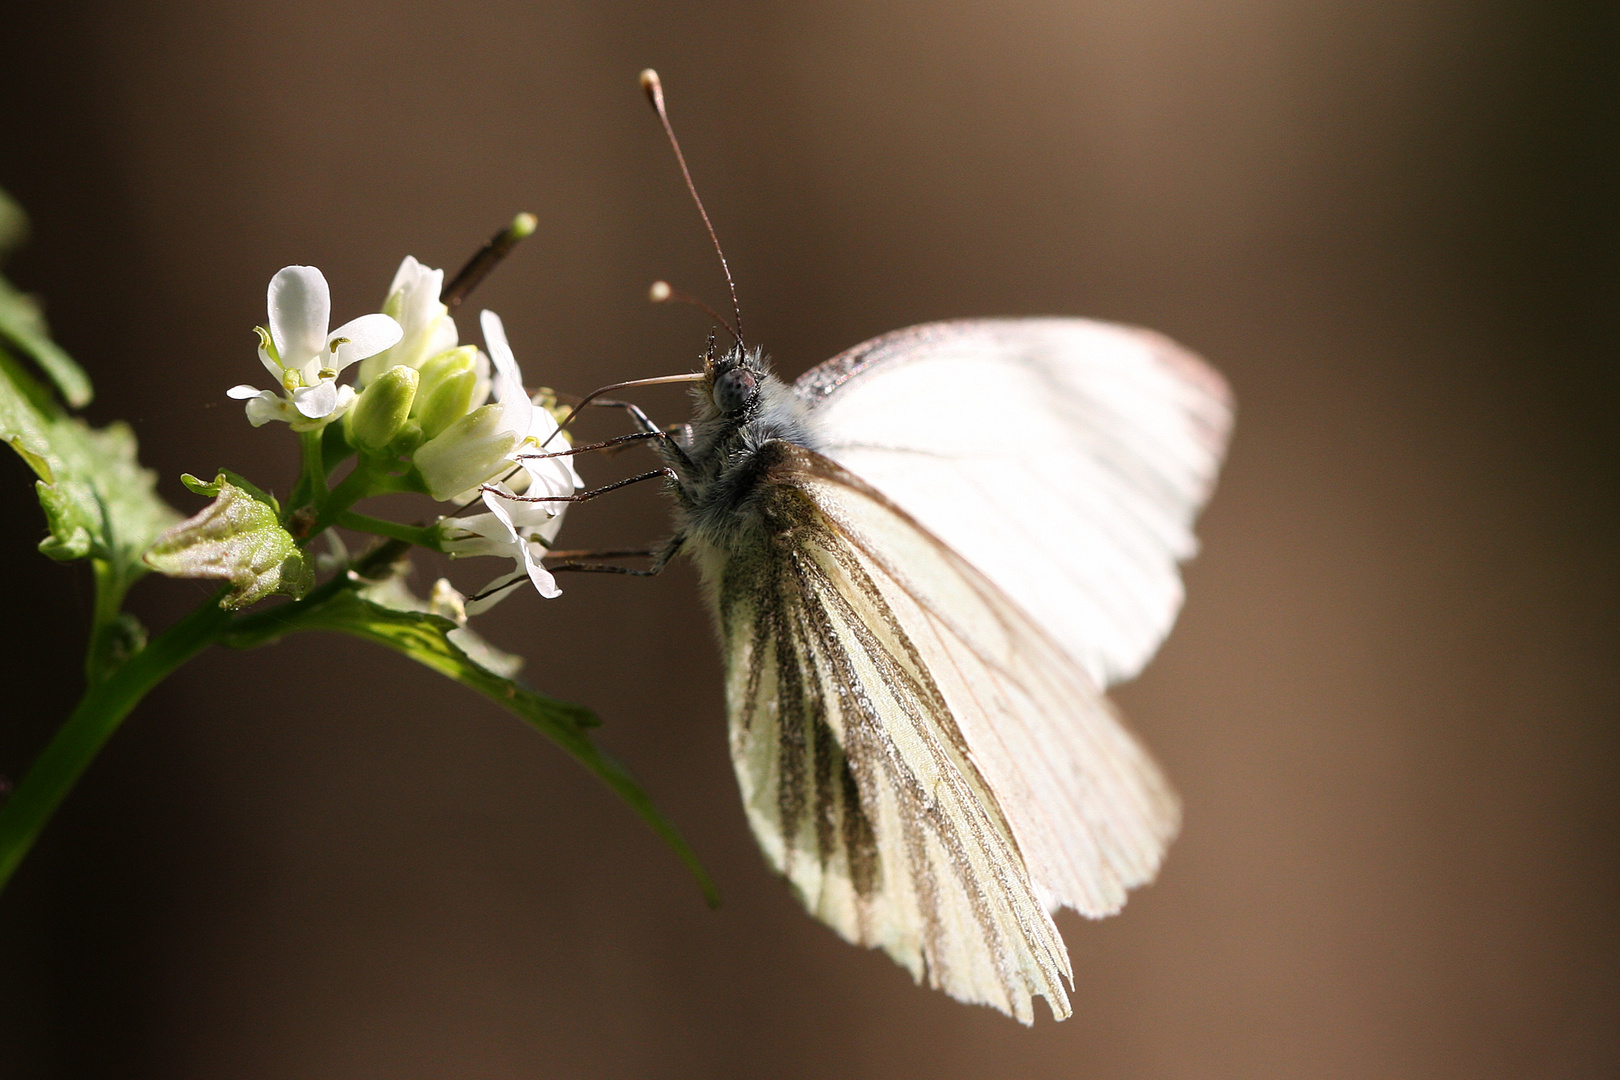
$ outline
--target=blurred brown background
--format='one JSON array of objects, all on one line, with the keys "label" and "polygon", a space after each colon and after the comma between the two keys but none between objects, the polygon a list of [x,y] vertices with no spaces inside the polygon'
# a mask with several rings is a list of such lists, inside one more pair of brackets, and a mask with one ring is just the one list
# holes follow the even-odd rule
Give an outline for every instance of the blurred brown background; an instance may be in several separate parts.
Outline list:
[{"label": "blurred brown background", "polygon": [[[505,715],[393,657],[346,640],[305,638],[257,655],[209,654],[147,700],[98,761],[0,903],[0,1075],[11,1077],[1576,1077],[1620,1075],[1620,361],[1619,39],[1613,6],[1526,0],[963,3],[154,3],[7,5],[0,72],[0,182],[33,212],[36,236],[8,272],[47,297],[57,335],[98,380],[97,418],[131,417],[172,501],[194,509],[176,476],[229,464],[284,492],[293,478],[293,442],[281,428],[249,429],[223,389],[260,376],[251,335],[271,273],[296,261],[326,270],[340,320],[376,307],[402,254],[453,267],[517,209],[534,210],[542,227],[476,298],[502,312],[531,381],[570,389],[690,368],[705,323],[643,302],[654,276],[720,301],[724,288],[634,78],[655,65],[740,284],[749,326],[791,376],[857,340],[919,320],[965,315],[1076,313],[1153,325],[1207,354],[1235,383],[1240,422],[1176,634],[1122,701],[1185,795],[1188,822],[1160,880],[1107,922],[1062,921],[1079,977],[1073,1021],[1030,1030],[916,987],[887,959],[846,946],[799,911],[753,850],[726,757],[718,663],[689,567],[658,580],[572,579],[561,600],[512,599],[488,623],[489,636],[528,655],[532,683],[601,712],[604,743],[629,764],[709,863],[727,902],[712,912],[649,832],[561,753]],[[0,772],[18,777],[75,696],[87,579],[30,554],[40,526],[22,465],[0,461],[6,623]],[[655,538],[665,524],[654,492],[580,510],[569,529],[580,544]],[[201,598],[190,584],[147,581],[135,600],[154,625]],[[678,390],[644,396],[661,419],[682,413]],[[636,467],[629,457],[586,468],[597,481]]]}]

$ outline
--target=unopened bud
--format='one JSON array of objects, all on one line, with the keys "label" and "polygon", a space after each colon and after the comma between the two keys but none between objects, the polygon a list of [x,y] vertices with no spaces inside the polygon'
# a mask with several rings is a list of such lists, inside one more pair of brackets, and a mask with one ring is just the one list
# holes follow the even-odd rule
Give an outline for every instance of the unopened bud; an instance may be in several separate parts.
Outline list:
[{"label": "unopened bud", "polygon": [[388,369],[366,386],[349,412],[347,432],[352,443],[361,450],[374,455],[384,453],[398,434],[409,416],[418,389],[419,373],[414,369],[401,364]]},{"label": "unopened bud", "polygon": [[407,419],[387,448],[389,455],[399,457],[410,457],[427,439],[419,422],[414,419]]},{"label": "unopened bud", "polygon": [[476,362],[476,349],[469,345],[440,354],[429,361],[421,368],[421,379],[413,413],[427,438],[433,438],[469,412],[477,383]]},{"label": "unopened bud", "polygon": [[430,494],[437,500],[447,500],[493,478],[509,465],[508,458],[518,445],[519,436],[505,429],[503,422],[504,406],[490,403],[462,417],[416,451],[413,460]]}]

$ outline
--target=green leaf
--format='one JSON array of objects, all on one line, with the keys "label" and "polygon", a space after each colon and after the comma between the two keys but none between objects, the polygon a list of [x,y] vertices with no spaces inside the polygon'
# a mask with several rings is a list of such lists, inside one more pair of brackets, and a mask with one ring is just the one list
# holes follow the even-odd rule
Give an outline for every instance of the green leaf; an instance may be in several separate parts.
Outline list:
[{"label": "green leaf", "polygon": [[[97,581],[111,588],[115,598],[146,570],[139,557],[154,538],[180,517],[155,494],[154,474],[138,465],[135,437],[127,426],[115,423],[99,430],[70,415],[56,394],[23,365],[22,357],[32,358],[69,405],[81,406],[91,399],[89,378],[50,339],[37,303],[0,278],[0,440],[20,455],[38,477],[36,488],[51,534],[39,545],[45,554],[60,561],[90,557],[104,564]],[[0,255],[18,243],[26,233],[26,218],[14,202],[0,192]]]},{"label": "green leaf", "polygon": [[106,562],[124,587],[145,571],[139,557],[152,540],[180,516],[154,493],[155,475],[138,465],[136,441],[129,428],[119,422],[97,430],[65,412],[46,389],[11,356],[0,348],[0,438],[22,457],[38,477],[36,488],[51,533],[40,545],[42,552],[58,561],[92,557]]},{"label": "green leaf", "polygon": [[221,607],[234,611],[278,592],[300,598],[313,586],[313,569],[292,536],[281,526],[276,500],[245,483],[234,483],[231,475],[222,471],[211,484],[204,485],[194,477],[185,478],[194,492],[215,495],[214,502],[193,517],[170,528],[156,539],[144,557],[147,565],[169,576],[185,578],[214,578],[228,581],[233,588],[221,601]]},{"label": "green leaf", "polygon": [[32,359],[50,378],[69,405],[78,408],[88,404],[94,394],[86,373],[50,338],[42,312],[33,298],[17,291],[9,282],[0,276],[0,340]]},{"label": "green leaf", "polygon": [[293,630],[322,629],[348,634],[388,647],[474,690],[513,713],[552,740],[593,773],[636,812],[665,841],[692,874],[711,904],[718,902],[715,887],[691,850],[622,766],[600,750],[589,738],[589,729],[600,723],[587,708],[549,698],[514,680],[497,674],[474,661],[450,636],[458,629],[455,622],[435,614],[397,610],[362,598],[350,588],[301,612],[302,604],[288,605],[245,620],[240,631],[226,638],[226,643],[244,648],[273,640]]},{"label": "green leaf", "polygon": [[26,215],[20,206],[3,191],[0,191],[0,257],[3,257],[22,243],[26,238],[28,230],[28,223]]},{"label": "green leaf", "polygon": [[[87,554],[105,560],[127,573],[139,567],[141,554],[161,531],[172,524],[178,515],[154,494],[155,475],[138,464],[136,440],[132,431],[120,422],[95,430],[77,418],[63,418],[50,428],[52,482],[37,484],[53,535],[40,545],[44,553],[58,559],[77,558]],[[83,542],[63,539],[82,536]]]},{"label": "green leaf", "polygon": [[[524,664],[524,658],[497,648],[466,624],[464,613],[458,618],[455,609],[450,615],[434,606],[434,602],[416,595],[406,582],[411,570],[410,559],[401,557],[381,579],[368,579],[357,590],[362,598],[395,611],[438,614],[455,621],[457,628],[449,632],[450,640],[480,666],[502,677],[514,679]],[[326,536],[335,537],[336,532],[328,532]]]},{"label": "green leaf", "polygon": [[280,505],[273,495],[258,487],[241,475],[229,469],[220,469],[215,481],[204,481],[189,473],[182,474],[181,483],[194,493],[211,499],[217,497],[226,486],[233,486],[240,489],[256,500],[269,506],[279,519],[281,511]]},{"label": "green leaf", "polygon": [[[90,381],[81,368],[50,338],[43,314],[37,300],[18,291],[4,278],[0,276],[0,344],[6,344],[33,360],[51,380],[69,405],[79,409],[90,402],[93,393]],[[0,256],[6,255],[26,239],[28,228],[26,213],[8,196],[0,190]]]}]

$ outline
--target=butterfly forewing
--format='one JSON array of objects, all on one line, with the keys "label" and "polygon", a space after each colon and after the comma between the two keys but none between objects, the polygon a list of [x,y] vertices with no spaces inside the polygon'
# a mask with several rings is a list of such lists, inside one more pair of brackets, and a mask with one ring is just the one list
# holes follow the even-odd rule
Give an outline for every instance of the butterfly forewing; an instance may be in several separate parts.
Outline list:
[{"label": "butterfly forewing", "polygon": [[894,332],[857,347],[804,375],[794,388],[811,406],[826,454],[874,486],[982,572],[1030,615],[1103,686],[1137,674],[1167,633],[1183,598],[1177,563],[1197,550],[1190,526],[1214,479],[1230,423],[1230,398],[1222,379],[1199,359],[1159,334],[1090,320],[1051,318],[934,323]]}]

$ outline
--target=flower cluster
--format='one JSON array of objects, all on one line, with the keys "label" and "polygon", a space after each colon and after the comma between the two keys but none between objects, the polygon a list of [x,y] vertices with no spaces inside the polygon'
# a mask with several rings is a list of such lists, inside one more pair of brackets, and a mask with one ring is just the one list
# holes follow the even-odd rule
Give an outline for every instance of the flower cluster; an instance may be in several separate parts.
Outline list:
[{"label": "flower cluster", "polygon": [[[268,327],[258,327],[260,360],[278,383],[274,391],[241,384],[228,390],[229,397],[245,401],[247,418],[255,427],[278,420],[307,435],[306,452],[326,461],[333,447],[359,457],[353,474],[330,493],[323,488],[314,501],[323,521],[351,524],[360,518],[341,515],[358,498],[387,491],[416,490],[458,508],[424,533],[423,542],[454,557],[488,555],[514,559],[515,571],[493,581],[466,604],[470,614],[487,608],[526,578],[543,597],[555,597],[559,590],[541,561],[561,525],[565,501],[582,485],[569,457],[545,457],[570,447],[548,405],[531,398],[499,317],[486,309],[479,317],[486,351],[458,343],[458,327],[441,297],[444,274],[408,256],[401,264],[380,313],[364,315],[329,331],[331,300],[326,278],[315,267],[287,266],[272,278],[268,292]],[[338,384],[343,371],[359,364],[354,385]]]}]

